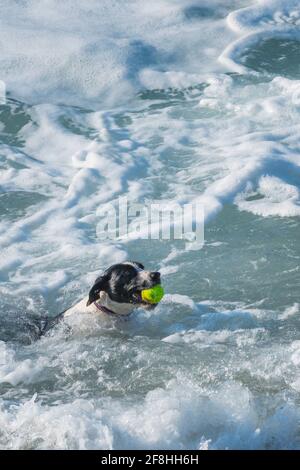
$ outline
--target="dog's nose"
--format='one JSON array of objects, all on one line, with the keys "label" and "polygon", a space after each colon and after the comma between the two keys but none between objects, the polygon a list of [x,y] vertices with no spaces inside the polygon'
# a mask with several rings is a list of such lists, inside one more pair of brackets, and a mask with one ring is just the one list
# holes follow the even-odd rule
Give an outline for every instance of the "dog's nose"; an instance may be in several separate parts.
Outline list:
[{"label": "dog's nose", "polygon": [[151,272],[150,275],[151,280],[158,282],[160,281],[160,273],[158,272]]}]

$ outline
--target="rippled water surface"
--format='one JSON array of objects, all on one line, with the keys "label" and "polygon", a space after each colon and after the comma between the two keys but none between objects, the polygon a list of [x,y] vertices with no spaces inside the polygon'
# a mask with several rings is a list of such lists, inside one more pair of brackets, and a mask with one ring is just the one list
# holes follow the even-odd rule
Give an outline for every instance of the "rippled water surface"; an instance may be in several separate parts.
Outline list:
[{"label": "rippled water surface", "polygon": [[[0,37],[0,79],[6,84],[6,102],[0,105],[0,447],[26,449],[126,449],[130,448],[239,449],[299,448],[300,336],[299,332],[300,128],[299,34],[300,16],[298,1],[262,0],[256,2],[240,1],[160,0],[149,5],[144,1],[34,1],[4,1]],[[155,311],[138,311],[127,321],[93,318],[78,314],[36,342],[36,324],[43,315],[55,315],[84,297],[101,268],[125,259],[138,259],[150,269],[160,269],[167,296]],[[164,201],[201,203],[205,211],[205,246],[199,251],[186,250],[184,240],[139,240],[103,242],[97,237],[98,210],[104,203],[116,203],[121,195],[135,202]]]}]

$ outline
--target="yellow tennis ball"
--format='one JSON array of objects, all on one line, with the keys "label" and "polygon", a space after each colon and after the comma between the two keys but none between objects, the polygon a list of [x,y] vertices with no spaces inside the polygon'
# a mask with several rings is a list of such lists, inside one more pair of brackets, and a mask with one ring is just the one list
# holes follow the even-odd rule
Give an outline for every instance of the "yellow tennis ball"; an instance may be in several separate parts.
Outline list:
[{"label": "yellow tennis ball", "polygon": [[164,291],[163,287],[159,284],[149,289],[146,289],[141,292],[141,296],[143,301],[153,304],[156,304],[160,302],[164,295]]}]

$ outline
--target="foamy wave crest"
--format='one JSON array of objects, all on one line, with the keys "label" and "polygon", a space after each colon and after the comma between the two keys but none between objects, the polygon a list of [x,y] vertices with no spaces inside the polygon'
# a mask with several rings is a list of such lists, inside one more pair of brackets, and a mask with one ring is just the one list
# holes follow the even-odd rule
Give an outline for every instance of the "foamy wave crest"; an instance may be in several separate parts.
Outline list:
[{"label": "foamy wave crest", "polygon": [[194,384],[187,383],[183,386],[179,381],[172,380],[165,389],[156,389],[148,393],[142,403],[138,405],[134,403],[121,405],[114,400],[90,401],[78,399],[71,403],[49,407],[41,402],[35,394],[30,400],[18,406],[1,406],[0,415],[3,436],[2,441],[6,448],[17,449],[31,448],[40,449],[147,449],[151,448],[184,449],[194,448],[203,449],[258,449],[262,448],[281,449],[291,449],[291,439],[298,426],[299,412],[296,408],[288,404],[270,414],[263,424],[260,423],[260,412],[251,393],[241,385],[230,382],[210,393],[205,393]]},{"label": "foamy wave crest", "polygon": [[245,210],[264,216],[278,215],[279,216],[300,216],[300,196],[298,188],[292,185],[285,183],[281,180],[279,178],[267,176],[262,176],[259,181],[257,190],[253,191],[249,187],[247,192],[237,197],[236,202],[240,210]]},{"label": "foamy wave crest", "polygon": [[222,53],[219,58],[222,64],[234,71],[238,73],[249,73],[250,69],[244,64],[245,60],[243,56],[248,50],[258,46],[258,44],[263,45],[266,41],[274,39],[281,40],[300,41],[300,34],[299,30],[300,18],[299,2],[296,0],[259,0],[253,5],[230,13],[227,18],[227,22],[230,28],[241,36],[240,38],[230,44]]},{"label": "foamy wave crest", "polygon": [[[222,35],[227,35],[224,25],[216,24],[216,33],[210,30],[215,27],[211,21],[202,22],[201,28],[197,25],[197,21],[213,18],[215,13],[210,1],[207,8],[195,8],[192,0],[181,2],[169,0],[158,0],[150,3],[143,0],[134,0],[129,2],[104,0],[66,0],[63,4],[57,0],[32,0],[24,2],[4,0],[1,6],[6,23],[2,25],[0,36],[1,71],[0,80],[4,80],[8,91],[18,98],[31,101],[87,105],[94,108],[96,103],[110,103],[126,102],[135,94],[136,90],[145,87],[154,88],[158,85],[177,86],[187,81],[194,84],[199,82],[199,74],[203,72],[204,62],[206,71],[214,67],[212,59],[221,52],[219,40]],[[210,47],[202,48],[203,40],[207,40],[208,34],[211,40]],[[220,0],[214,0],[217,9],[223,4]]]}]

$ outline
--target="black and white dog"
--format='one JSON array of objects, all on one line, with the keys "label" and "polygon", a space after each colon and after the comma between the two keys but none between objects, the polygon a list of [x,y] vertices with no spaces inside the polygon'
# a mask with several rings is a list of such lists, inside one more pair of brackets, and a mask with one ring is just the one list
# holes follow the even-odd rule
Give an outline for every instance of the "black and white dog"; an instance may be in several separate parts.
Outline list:
[{"label": "black and white dog", "polygon": [[79,302],[54,318],[45,320],[42,328],[41,335],[45,334],[54,325],[64,318],[79,312],[116,316],[128,316],[137,308],[153,309],[158,304],[151,304],[142,300],[141,294],[142,290],[150,288],[160,283],[160,272],[146,271],[143,265],[138,262],[129,261],[113,265],[100,275],[96,280],[88,295]]}]

